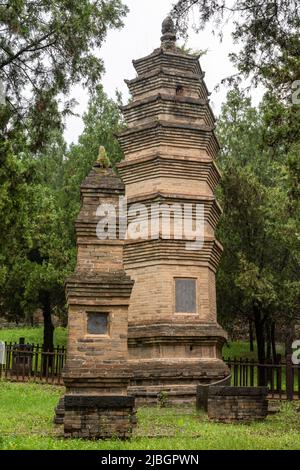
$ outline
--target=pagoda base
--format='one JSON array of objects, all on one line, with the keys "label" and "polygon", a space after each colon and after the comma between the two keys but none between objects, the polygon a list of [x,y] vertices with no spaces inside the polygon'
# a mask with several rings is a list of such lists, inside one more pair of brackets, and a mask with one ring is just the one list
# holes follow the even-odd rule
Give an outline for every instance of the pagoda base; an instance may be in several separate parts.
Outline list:
[{"label": "pagoda base", "polygon": [[162,323],[139,325],[129,325],[128,335],[129,359],[128,363],[133,375],[127,392],[135,397],[137,406],[142,405],[156,405],[160,403],[164,405],[196,405],[196,389],[199,384],[212,384],[221,381],[230,375],[230,371],[221,358],[222,347],[227,336],[223,329],[216,322],[196,323],[171,323],[166,322]]},{"label": "pagoda base", "polygon": [[128,385],[132,377],[132,375],[128,369],[128,364],[126,360],[124,363],[118,364],[101,365],[97,371],[91,369],[90,373],[83,369],[71,369],[67,367],[64,376],[64,383],[66,387],[66,393],[60,400],[58,405],[55,410],[55,415],[54,422],[59,425],[63,425],[64,429],[64,437],[95,439],[103,439],[115,437],[122,439],[126,439],[130,438],[136,423],[135,400],[133,396],[128,396],[127,391]]},{"label": "pagoda base", "polygon": [[196,406],[196,398],[197,386],[201,384],[214,384],[230,376],[230,371],[224,362],[220,359],[184,360],[168,360],[158,359],[150,361],[131,361],[132,368],[134,372],[134,379],[128,389],[128,394],[135,397],[136,406],[150,406],[154,405],[169,406]]},{"label": "pagoda base", "polygon": [[64,424],[64,437],[95,439],[105,439],[112,438],[127,439],[131,437],[133,429],[136,423],[134,404],[134,398],[129,396],[73,395],[65,395],[64,402],[65,407]]}]

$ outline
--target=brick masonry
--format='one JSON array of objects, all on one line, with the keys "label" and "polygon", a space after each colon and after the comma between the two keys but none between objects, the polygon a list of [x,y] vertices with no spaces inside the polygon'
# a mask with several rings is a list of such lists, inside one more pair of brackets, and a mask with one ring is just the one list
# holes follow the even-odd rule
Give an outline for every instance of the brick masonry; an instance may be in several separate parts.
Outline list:
[{"label": "brick masonry", "polygon": [[[197,410],[201,410],[207,412],[208,410],[208,394],[209,388],[212,386],[209,384],[202,384],[197,386],[196,393],[196,408]],[[217,386],[230,386],[231,382],[231,375],[229,375],[229,376],[222,380],[218,382]]]},{"label": "brick masonry", "polygon": [[125,396],[90,396],[86,395],[78,396],[74,396],[70,395],[65,397],[65,404],[64,429],[65,437],[96,439],[114,438],[127,439],[131,437],[133,429],[136,423],[134,407],[134,398]]},{"label": "brick masonry", "polygon": [[219,386],[208,386],[207,405],[208,416],[211,420],[225,423],[242,422],[261,421],[265,419],[268,413],[268,402],[267,398],[268,392],[268,387],[241,387]]}]

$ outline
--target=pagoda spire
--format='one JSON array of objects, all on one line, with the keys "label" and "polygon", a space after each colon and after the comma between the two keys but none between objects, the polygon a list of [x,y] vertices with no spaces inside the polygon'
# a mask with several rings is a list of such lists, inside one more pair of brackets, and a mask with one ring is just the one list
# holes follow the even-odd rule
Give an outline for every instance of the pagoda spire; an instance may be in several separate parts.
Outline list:
[{"label": "pagoda spire", "polygon": [[161,43],[162,47],[164,47],[168,49],[173,48],[175,48],[176,44],[176,32],[174,22],[171,16],[167,16],[164,20],[162,24],[162,32]]}]

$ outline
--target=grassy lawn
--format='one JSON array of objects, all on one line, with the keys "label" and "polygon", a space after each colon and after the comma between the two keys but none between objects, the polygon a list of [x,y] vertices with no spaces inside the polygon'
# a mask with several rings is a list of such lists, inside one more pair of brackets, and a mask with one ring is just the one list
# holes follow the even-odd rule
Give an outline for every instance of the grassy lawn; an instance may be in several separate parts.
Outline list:
[{"label": "grassy lawn", "polygon": [[[17,328],[4,329],[0,329],[0,341],[13,342],[18,342],[20,337],[25,337],[25,343],[43,344],[43,327],[29,327],[21,328],[15,327]],[[66,346],[67,340],[67,329],[62,327],[57,327],[54,331],[54,340],[55,346]]]},{"label": "grassy lawn", "polygon": [[0,449],[101,449],[116,450],[126,449],[161,450],[182,449],[180,450],[199,449],[300,449],[300,434],[299,405],[293,404],[283,404],[281,412],[275,415],[269,416],[265,422],[247,425],[233,425],[212,423],[208,421],[205,414],[198,414],[193,409],[143,408],[138,411],[138,426],[131,441],[123,442],[118,440],[100,441],[86,441],[78,439],[71,439],[65,440],[59,436],[59,432],[52,423],[53,411],[59,397],[63,392],[63,388],[51,386],[34,384],[19,384],[0,381]]},{"label": "grassy lawn", "polygon": [[249,343],[245,341],[244,342],[240,341],[241,342],[229,342],[223,346],[223,348],[222,353],[224,358],[229,358],[233,359],[234,357],[238,358],[243,357],[241,358],[255,359],[257,358],[257,354],[256,343],[254,346],[254,350],[255,351],[251,352],[250,351]]},{"label": "grassy lawn", "polygon": [[[252,353],[250,350],[249,343],[245,341],[241,341],[237,342],[229,342],[223,346],[222,354],[225,359],[229,358],[233,359],[234,357],[239,358],[257,359],[257,347],[255,342],[254,345],[254,350]],[[277,344],[277,352],[282,354],[284,357],[284,346],[281,344]]]}]

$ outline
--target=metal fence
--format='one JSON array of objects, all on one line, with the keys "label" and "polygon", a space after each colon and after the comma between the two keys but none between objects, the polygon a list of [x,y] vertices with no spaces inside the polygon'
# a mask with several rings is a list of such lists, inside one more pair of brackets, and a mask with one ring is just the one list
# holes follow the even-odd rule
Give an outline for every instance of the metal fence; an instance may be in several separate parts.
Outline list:
[{"label": "metal fence", "polygon": [[62,384],[62,371],[65,364],[66,356],[66,349],[64,346],[60,347],[56,347],[50,351],[45,351],[43,345],[35,344],[5,343],[5,363],[0,366],[0,378],[4,378],[9,380],[25,382],[30,380],[39,381],[47,383]]},{"label": "metal fence", "polygon": [[285,362],[281,362],[276,364],[270,363],[261,364],[256,361],[243,358],[226,359],[225,361],[230,369],[231,373],[231,385],[236,386],[254,386],[267,385],[269,388],[269,397],[274,398],[293,400],[300,400],[300,365],[294,365],[291,360],[291,356],[288,356]]}]

